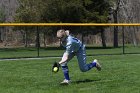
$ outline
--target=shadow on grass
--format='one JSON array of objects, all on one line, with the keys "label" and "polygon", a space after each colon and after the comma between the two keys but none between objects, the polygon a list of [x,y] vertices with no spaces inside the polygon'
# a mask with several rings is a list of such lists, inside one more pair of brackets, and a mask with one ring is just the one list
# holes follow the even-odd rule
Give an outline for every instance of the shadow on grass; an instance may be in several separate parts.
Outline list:
[{"label": "shadow on grass", "polygon": [[102,79],[91,80],[89,79],[86,79],[82,80],[74,81],[73,83],[79,84],[82,83],[86,83],[99,81]]}]

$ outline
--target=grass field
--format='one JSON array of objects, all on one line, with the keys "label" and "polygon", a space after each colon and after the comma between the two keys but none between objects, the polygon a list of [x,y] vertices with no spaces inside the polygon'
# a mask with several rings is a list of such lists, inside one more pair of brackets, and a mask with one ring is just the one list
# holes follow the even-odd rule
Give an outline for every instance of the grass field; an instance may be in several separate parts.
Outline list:
[{"label": "grass field", "polygon": [[[59,60],[58,58],[50,58],[35,60],[26,60],[6,61],[0,61],[0,93],[140,93],[140,55],[114,55],[110,56],[93,56],[98,59],[102,65],[102,71],[100,71],[100,72],[95,69],[93,69],[89,71],[84,73],[80,71],[77,62],[76,58],[72,59],[69,63],[70,76],[72,81],[72,83],[68,86],[62,86],[58,84],[63,80],[63,75],[61,71],[61,70],[57,73],[52,73],[51,68],[52,65],[54,61]],[[91,57],[87,57],[87,61],[89,62],[93,60],[93,57],[90,56]]]}]

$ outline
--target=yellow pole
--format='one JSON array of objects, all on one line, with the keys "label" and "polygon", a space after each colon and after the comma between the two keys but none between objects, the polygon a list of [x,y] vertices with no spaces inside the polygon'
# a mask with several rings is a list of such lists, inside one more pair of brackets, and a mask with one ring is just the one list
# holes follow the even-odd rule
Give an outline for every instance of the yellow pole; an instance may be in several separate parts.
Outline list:
[{"label": "yellow pole", "polygon": [[0,23],[0,26],[140,26],[140,23]]}]

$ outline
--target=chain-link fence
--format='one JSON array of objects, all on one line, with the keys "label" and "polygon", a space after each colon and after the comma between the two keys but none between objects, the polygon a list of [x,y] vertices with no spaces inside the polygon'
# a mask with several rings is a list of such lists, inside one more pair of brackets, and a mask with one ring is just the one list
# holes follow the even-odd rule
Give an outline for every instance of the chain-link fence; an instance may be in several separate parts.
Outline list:
[{"label": "chain-link fence", "polygon": [[117,27],[111,26],[105,27],[85,26],[48,26],[5,26],[1,26],[0,29],[0,58],[10,58],[39,57],[45,57],[62,56],[62,55],[65,50],[62,46],[61,48],[60,42],[56,37],[56,33],[58,29],[66,29],[70,30],[71,35],[75,36],[76,37],[82,41],[86,46],[86,51],[87,55],[100,55],[125,54],[136,54],[140,53],[140,27],[138,26],[115,26]]}]

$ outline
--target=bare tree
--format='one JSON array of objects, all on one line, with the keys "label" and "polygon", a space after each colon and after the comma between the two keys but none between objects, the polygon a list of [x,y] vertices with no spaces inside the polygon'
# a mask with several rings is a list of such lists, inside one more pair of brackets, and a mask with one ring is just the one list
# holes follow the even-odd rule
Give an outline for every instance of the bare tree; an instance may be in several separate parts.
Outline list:
[{"label": "bare tree", "polygon": [[[119,17],[120,18],[119,21],[125,23],[136,23],[139,18],[140,14],[139,16],[139,10],[137,9],[139,9],[138,5],[139,7],[138,2],[140,1],[136,0],[131,1],[133,0],[121,0],[120,4],[120,8]],[[129,34],[130,32],[131,39],[130,37],[131,40],[129,41],[132,41],[133,45],[136,46],[138,45],[138,43],[136,35],[137,29],[138,31],[137,27],[128,27],[124,30],[128,30]]]},{"label": "bare tree", "polygon": [[[117,0],[114,4],[113,11],[113,15],[114,23],[118,23],[118,15],[120,7],[120,1],[122,0]],[[114,47],[118,47],[118,26],[114,26],[114,44],[113,42]]]}]

